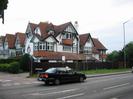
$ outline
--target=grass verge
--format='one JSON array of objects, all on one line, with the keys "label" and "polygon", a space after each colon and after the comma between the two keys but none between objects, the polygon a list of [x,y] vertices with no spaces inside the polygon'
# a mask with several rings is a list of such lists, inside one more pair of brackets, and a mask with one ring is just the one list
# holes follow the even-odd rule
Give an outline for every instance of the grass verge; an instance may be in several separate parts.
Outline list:
[{"label": "grass verge", "polygon": [[130,69],[99,69],[95,70],[89,70],[79,71],[85,74],[101,74],[114,73],[121,72],[130,71]]}]

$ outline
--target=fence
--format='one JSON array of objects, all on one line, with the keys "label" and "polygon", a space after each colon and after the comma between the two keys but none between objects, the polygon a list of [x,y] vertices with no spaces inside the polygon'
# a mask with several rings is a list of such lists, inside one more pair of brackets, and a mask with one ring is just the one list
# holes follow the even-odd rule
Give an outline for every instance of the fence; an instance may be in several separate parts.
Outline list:
[{"label": "fence", "polygon": [[78,61],[71,63],[60,63],[62,62],[58,63],[54,63],[44,62],[39,63],[35,62],[33,64],[33,72],[42,71],[43,71],[51,67],[66,67],[67,66],[74,69],[75,70],[84,70],[99,69],[110,69],[123,68],[123,65],[119,63],[105,62],[82,62],[84,61],[76,62]]}]

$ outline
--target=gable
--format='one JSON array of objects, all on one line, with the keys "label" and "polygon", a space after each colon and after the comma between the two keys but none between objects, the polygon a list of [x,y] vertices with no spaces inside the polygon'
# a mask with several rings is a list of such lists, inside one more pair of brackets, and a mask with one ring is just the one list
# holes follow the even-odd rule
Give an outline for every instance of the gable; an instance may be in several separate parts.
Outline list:
[{"label": "gable", "polygon": [[31,40],[31,42],[39,42],[40,41],[35,35]]},{"label": "gable", "polygon": [[31,33],[32,31],[29,23],[28,25],[25,33]]},{"label": "gable", "polygon": [[89,37],[85,44],[85,47],[93,47],[94,45],[90,37]]},{"label": "gable", "polygon": [[64,30],[64,31],[72,33],[76,33],[75,29],[70,25]]},{"label": "gable", "polygon": [[47,42],[56,42],[55,38],[53,36],[50,36],[44,40]]}]

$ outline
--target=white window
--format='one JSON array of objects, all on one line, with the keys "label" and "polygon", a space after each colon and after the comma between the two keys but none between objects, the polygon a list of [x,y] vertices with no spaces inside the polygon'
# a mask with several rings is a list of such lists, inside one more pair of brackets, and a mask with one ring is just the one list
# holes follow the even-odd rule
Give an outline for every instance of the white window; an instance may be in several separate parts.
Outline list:
[{"label": "white window", "polygon": [[71,51],[71,46],[63,46],[63,50],[66,51]]},{"label": "white window", "polygon": [[53,51],[54,49],[54,43],[52,42],[47,42],[47,50],[49,51]]},{"label": "white window", "polygon": [[77,46],[75,45],[73,45],[73,52],[77,52]]},{"label": "white window", "polygon": [[38,50],[38,42],[34,43],[34,49],[35,51]]},{"label": "white window", "polygon": [[72,34],[70,33],[65,33],[64,35],[64,39],[71,39],[72,38]]},{"label": "white window", "polygon": [[92,51],[91,47],[84,47],[84,54],[87,54],[91,52]]}]

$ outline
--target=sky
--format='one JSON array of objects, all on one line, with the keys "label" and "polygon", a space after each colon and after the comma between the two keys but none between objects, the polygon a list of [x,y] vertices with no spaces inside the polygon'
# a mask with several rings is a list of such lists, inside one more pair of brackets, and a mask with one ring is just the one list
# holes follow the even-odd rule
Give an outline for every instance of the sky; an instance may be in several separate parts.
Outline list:
[{"label": "sky", "polygon": [[14,34],[17,32],[21,32],[25,33],[28,22],[36,23],[43,22],[51,22],[56,25],[62,24],[70,21],[74,24],[75,21],[78,21],[79,26],[78,31],[79,34],[90,33],[93,38],[98,38],[108,50],[107,52],[111,52],[115,50],[117,50],[117,51],[122,49],[124,44],[123,41],[123,23],[127,21],[128,19],[128,22],[124,25],[125,27],[126,40],[126,44],[132,41],[133,41],[133,0],[9,0],[9,2],[7,10],[5,10],[5,22],[6,23],[2,24],[2,20],[0,18],[0,35],[4,35],[7,33]]}]

